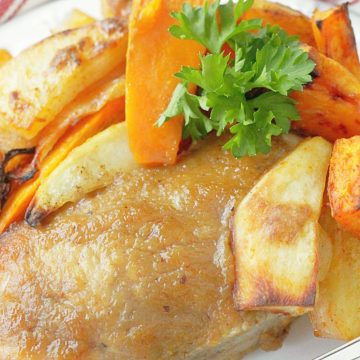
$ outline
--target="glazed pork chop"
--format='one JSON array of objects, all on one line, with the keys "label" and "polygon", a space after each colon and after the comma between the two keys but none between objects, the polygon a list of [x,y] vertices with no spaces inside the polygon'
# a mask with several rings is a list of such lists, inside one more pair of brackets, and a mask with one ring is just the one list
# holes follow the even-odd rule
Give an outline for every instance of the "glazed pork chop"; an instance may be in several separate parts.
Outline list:
[{"label": "glazed pork chop", "polygon": [[230,221],[235,206],[247,193],[261,175],[294,147],[296,142],[283,138],[276,139],[271,154],[237,160],[222,149],[223,139],[218,140],[212,137],[191,151],[191,156],[184,155],[176,166],[157,169],[138,169],[129,174],[118,177],[112,185],[85,198],[76,204],[62,209],[48,219],[45,224],[35,229],[23,223],[15,225],[1,238],[0,329],[0,359],[198,359],[236,359],[257,346],[269,349],[279,346],[291,319],[286,316],[260,312],[235,312],[232,294],[234,279],[234,262],[231,250]]}]

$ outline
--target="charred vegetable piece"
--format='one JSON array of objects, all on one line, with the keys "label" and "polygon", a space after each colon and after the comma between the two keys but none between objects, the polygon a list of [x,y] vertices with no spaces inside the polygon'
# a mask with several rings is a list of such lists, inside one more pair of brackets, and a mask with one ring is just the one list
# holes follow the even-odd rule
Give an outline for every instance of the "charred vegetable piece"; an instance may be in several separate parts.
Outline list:
[{"label": "charred vegetable piece", "polygon": [[316,43],[318,50],[327,56],[337,61],[349,70],[360,80],[360,65],[354,32],[352,27],[348,9],[348,4],[344,4],[326,11],[315,10],[313,17],[312,22]]},{"label": "charred vegetable piece", "polygon": [[351,232],[360,239],[360,135],[349,139],[340,139],[335,143],[330,165],[328,188],[328,193],[333,217],[348,231]]},{"label": "charred vegetable piece", "polygon": [[287,32],[288,34],[298,36],[301,42],[312,46],[316,45],[311,25],[311,20],[303,14],[279,3],[262,0],[255,0],[251,9],[244,14],[244,19],[254,19],[258,18],[262,19],[264,24],[277,25]]},{"label": "charred vegetable piece", "polygon": [[320,53],[314,48],[307,48],[311,59],[317,64],[313,74],[314,78],[313,82],[307,85],[303,92],[293,92],[291,96],[298,102],[297,108],[301,116],[301,120],[293,123],[293,127],[300,129],[311,135],[320,135],[331,141],[344,137],[346,138],[360,134],[360,81],[348,70],[338,62]]},{"label": "charred vegetable piece", "polygon": [[304,141],[291,153],[272,168],[255,186],[237,207],[233,222],[233,245],[236,269],[236,284],[234,294],[235,303],[238,310],[262,310],[297,315],[312,310],[315,300],[318,271],[318,254],[319,234],[318,221],[322,205],[327,173],[331,152],[331,145],[322,138],[318,137]]},{"label": "charred vegetable piece", "polygon": [[25,148],[23,149],[14,149],[6,153],[3,158],[0,165],[0,208],[2,208],[6,201],[11,190],[11,181],[16,180],[22,183],[30,179],[35,175],[36,171],[34,171],[30,174],[25,175],[23,174],[16,174],[14,170],[7,171],[7,168],[10,162],[15,159],[17,160],[20,157],[24,155],[33,155],[35,152],[35,148]]}]

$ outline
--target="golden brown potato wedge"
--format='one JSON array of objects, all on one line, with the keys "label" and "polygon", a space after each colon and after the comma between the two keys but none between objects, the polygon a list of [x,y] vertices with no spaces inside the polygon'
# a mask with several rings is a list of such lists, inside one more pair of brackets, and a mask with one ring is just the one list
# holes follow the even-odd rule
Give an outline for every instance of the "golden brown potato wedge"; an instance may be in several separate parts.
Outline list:
[{"label": "golden brown potato wedge", "polygon": [[109,18],[119,16],[127,16],[130,14],[133,0],[101,0],[102,9],[103,15],[105,18]]},{"label": "golden brown potato wedge", "polygon": [[264,24],[274,25],[278,25],[291,35],[295,35],[299,36],[300,40],[308,45],[315,46],[315,39],[312,31],[311,20],[303,14],[288,7],[280,4],[264,0],[255,0],[253,7],[245,14],[245,19],[262,18]]},{"label": "golden brown potato wedge", "polygon": [[125,79],[124,75],[119,75],[119,70],[114,73],[106,77],[89,89],[80,94],[75,100],[65,107],[65,108],[55,119],[55,120],[42,130],[36,139],[36,152],[35,161],[39,163],[42,161],[53,148],[59,139],[72,127],[79,121],[87,116],[96,113],[108,103],[117,100],[121,101],[125,104]]},{"label": "golden brown potato wedge", "polygon": [[[310,314],[315,334],[318,336],[348,341],[360,336],[360,240],[347,233],[338,227],[331,217],[329,209],[323,212],[320,222],[331,236],[333,252],[331,264],[328,272],[326,276],[319,284],[318,294],[314,311]],[[320,258],[327,257],[322,252],[320,248]]]},{"label": "golden brown potato wedge", "polygon": [[12,191],[0,214],[0,234],[4,232],[13,222],[24,219],[25,212],[28,206],[41,183],[41,180],[47,178],[52,172],[67,156],[72,150],[85,142],[91,137],[113,124],[119,122],[124,121],[125,116],[124,111],[124,102],[121,100],[114,100],[103,107],[100,111],[76,124],[66,135],[62,137],[53,150],[39,166],[39,172],[31,180],[21,184]]},{"label": "golden brown potato wedge", "polygon": [[34,137],[47,125],[72,101],[84,90],[98,81],[125,62],[125,58],[127,46],[127,29],[122,20],[118,19],[107,19],[82,28],[60,33],[49,38],[26,50],[10,62],[0,68],[0,128],[10,129],[28,139]]},{"label": "golden brown potato wedge", "polygon": [[314,306],[318,271],[318,253],[319,231],[318,222],[323,200],[323,195],[332,146],[324,139],[318,137],[304,141],[291,153],[272,168],[255,186],[237,207],[233,222],[233,246],[236,269],[236,282],[234,297],[237,310],[262,310],[297,315],[311,310]]},{"label": "golden brown potato wedge", "polygon": [[341,139],[336,141],[331,159],[328,186],[328,193],[333,217],[347,230],[360,238],[360,135],[349,139]]},{"label": "golden brown potato wedge", "polygon": [[124,98],[125,92],[124,76],[119,74],[124,71],[120,70],[110,74],[80,94],[57,115],[54,120],[39,133],[35,138],[28,140],[9,130],[0,130],[0,151],[4,153],[16,148],[27,148],[36,146],[36,161],[41,161],[53,147],[59,139],[62,136],[81,119],[98,111],[109,102],[117,99]]},{"label": "golden brown potato wedge", "polygon": [[319,265],[318,282],[323,281],[326,277],[330,269],[333,253],[333,249],[332,240],[329,234],[325,231],[321,225],[319,225]]},{"label": "golden brown potato wedge", "polygon": [[82,11],[78,9],[73,9],[67,16],[64,20],[56,30],[56,32],[57,32],[79,28],[93,23],[97,20],[96,19]]},{"label": "golden brown potato wedge", "polygon": [[12,55],[6,50],[4,49],[0,49],[0,67],[4,65],[12,59]]},{"label": "golden brown potato wedge", "polygon": [[35,226],[45,217],[66,203],[78,201],[88,193],[103,187],[109,184],[113,181],[117,174],[130,171],[138,166],[131,152],[129,147],[126,123],[124,122],[119,124],[114,125],[86,141],[86,142],[72,151],[67,157],[47,178],[43,179],[26,213],[26,220],[31,226]]},{"label": "golden brown potato wedge", "polygon": [[292,97],[298,102],[297,107],[301,116],[301,120],[293,123],[294,128],[301,129],[311,135],[320,135],[331,141],[334,141],[339,138],[346,138],[360,134],[360,81],[348,70],[336,61],[318,52],[316,49],[305,47],[309,53],[310,57],[316,64],[313,82],[307,85],[303,92],[296,92],[292,93]]},{"label": "golden brown potato wedge", "polygon": [[317,47],[320,52],[333,59],[339,62],[349,70],[360,80],[360,65],[354,32],[349,15],[348,4],[344,4],[326,11],[315,10],[312,20],[312,24]]}]

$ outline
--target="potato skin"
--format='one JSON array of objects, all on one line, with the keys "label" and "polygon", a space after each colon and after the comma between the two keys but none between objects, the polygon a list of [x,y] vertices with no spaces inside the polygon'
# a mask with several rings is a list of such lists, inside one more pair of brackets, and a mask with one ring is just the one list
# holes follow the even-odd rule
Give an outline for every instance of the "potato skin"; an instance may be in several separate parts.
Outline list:
[{"label": "potato skin", "polygon": [[360,238],[360,136],[355,136],[349,139],[339,139],[335,144],[331,160],[329,176],[328,191],[332,213],[333,217],[347,230]]}]

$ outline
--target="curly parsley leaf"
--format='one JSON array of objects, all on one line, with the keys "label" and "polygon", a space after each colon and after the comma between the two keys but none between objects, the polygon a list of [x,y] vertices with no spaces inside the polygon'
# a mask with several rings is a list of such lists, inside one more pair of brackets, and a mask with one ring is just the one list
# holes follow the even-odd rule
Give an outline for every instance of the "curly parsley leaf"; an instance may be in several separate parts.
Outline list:
[{"label": "curly parsley leaf", "polygon": [[[179,25],[175,25],[170,28],[170,33],[174,36],[181,39],[194,40],[198,42],[213,53],[219,53],[226,42],[231,38],[245,31],[256,30],[260,28],[261,21],[255,20],[243,21],[239,22],[240,17],[252,6],[254,0],[244,0],[235,4],[231,1],[224,5],[220,5],[219,1],[209,4],[207,1],[203,7],[193,7],[187,3],[184,4],[181,12],[175,12],[171,14],[179,23]],[[217,14],[219,14],[221,21],[221,27],[217,19]]]},{"label": "curly parsley leaf", "polygon": [[[208,54],[200,56],[200,68],[183,67],[176,75],[182,81],[175,90],[168,106],[157,122],[158,127],[181,113],[184,117],[183,137],[196,141],[205,137],[214,130],[219,136],[229,129],[233,137],[223,146],[236,157],[251,156],[261,153],[269,153],[273,137],[290,131],[291,122],[300,119],[293,100],[288,96],[291,91],[301,91],[304,85],[312,80],[311,75],[315,65],[309,58],[296,37],[288,35],[277,26],[269,26],[261,27],[261,20],[239,21],[245,12],[252,6],[253,0],[240,0],[236,3],[230,0],[227,4],[221,4],[217,1],[211,4],[206,3],[203,7],[194,7],[185,3],[181,12],[171,14],[179,22],[169,29],[172,34],[181,39],[195,40],[208,49]],[[226,55],[222,49],[226,44],[234,53]],[[198,92],[194,94],[188,90],[198,87]]]}]

